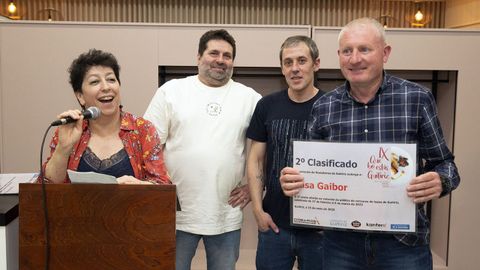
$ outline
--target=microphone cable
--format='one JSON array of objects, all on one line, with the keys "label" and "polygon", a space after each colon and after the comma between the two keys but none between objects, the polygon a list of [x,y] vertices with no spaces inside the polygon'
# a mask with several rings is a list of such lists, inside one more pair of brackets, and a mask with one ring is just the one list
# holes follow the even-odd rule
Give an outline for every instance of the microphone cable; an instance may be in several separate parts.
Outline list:
[{"label": "microphone cable", "polygon": [[40,152],[40,176],[42,188],[42,205],[43,207],[45,227],[44,226],[45,247],[45,251],[44,249],[45,257],[45,270],[49,270],[50,256],[50,249],[49,222],[47,204],[47,197],[45,181],[44,175],[43,162],[43,152],[45,140],[48,133],[52,126],[53,125],[49,125],[49,126],[45,132],[42,140]]}]

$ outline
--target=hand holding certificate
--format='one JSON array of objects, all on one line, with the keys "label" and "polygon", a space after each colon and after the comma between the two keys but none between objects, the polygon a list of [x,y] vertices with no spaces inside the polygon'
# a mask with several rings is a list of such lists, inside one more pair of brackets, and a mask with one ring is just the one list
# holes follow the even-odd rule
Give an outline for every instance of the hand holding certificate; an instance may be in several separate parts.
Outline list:
[{"label": "hand holding certificate", "polygon": [[300,192],[292,198],[291,210],[292,214],[292,225],[338,228],[370,231],[415,232],[416,208],[412,200],[407,196],[406,187],[415,175],[416,167],[416,144],[344,143],[293,141],[293,156],[294,166],[304,176],[304,185]]}]

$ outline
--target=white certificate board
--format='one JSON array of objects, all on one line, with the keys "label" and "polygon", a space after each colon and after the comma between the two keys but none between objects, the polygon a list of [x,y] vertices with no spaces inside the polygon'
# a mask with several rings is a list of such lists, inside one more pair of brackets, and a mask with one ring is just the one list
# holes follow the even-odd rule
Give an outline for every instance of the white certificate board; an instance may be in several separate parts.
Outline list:
[{"label": "white certificate board", "polygon": [[294,165],[304,177],[305,184],[300,193],[292,198],[291,205],[291,224],[301,226],[370,231],[399,232],[415,232],[416,226],[416,207],[411,198],[407,196],[406,187],[416,173],[416,144],[357,143],[318,142],[312,141],[293,141],[293,159]]}]

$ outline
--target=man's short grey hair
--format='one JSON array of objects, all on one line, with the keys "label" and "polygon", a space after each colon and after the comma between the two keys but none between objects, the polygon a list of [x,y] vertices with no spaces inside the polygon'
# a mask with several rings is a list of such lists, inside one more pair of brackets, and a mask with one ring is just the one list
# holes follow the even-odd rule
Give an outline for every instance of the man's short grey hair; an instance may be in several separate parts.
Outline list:
[{"label": "man's short grey hair", "polygon": [[386,37],[385,30],[382,24],[375,19],[366,17],[362,17],[364,18],[359,18],[351,21],[346,25],[342,28],[338,36],[338,42],[343,36],[343,35],[347,30],[357,26],[365,26],[370,25],[374,27],[377,30],[378,36],[385,44],[386,42]]}]

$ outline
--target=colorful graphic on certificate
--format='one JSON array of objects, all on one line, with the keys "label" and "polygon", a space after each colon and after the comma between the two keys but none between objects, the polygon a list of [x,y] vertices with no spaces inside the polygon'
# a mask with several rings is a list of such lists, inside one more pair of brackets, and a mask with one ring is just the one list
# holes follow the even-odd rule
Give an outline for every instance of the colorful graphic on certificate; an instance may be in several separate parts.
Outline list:
[{"label": "colorful graphic on certificate", "polygon": [[294,165],[304,177],[305,184],[300,193],[291,199],[291,221],[292,225],[371,231],[398,232],[415,232],[416,224],[416,207],[412,200],[407,196],[406,187],[416,173],[416,144],[360,143],[349,143],[302,141],[293,141],[293,159]]}]

